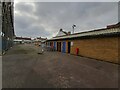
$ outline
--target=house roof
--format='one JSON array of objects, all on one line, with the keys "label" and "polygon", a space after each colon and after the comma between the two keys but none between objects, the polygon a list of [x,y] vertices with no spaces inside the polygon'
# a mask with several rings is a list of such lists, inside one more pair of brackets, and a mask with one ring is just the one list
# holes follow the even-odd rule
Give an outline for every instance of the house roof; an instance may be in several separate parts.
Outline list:
[{"label": "house roof", "polygon": [[117,28],[118,27],[119,29],[120,25],[120,22],[116,23],[118,24],[109,25],[106,27],[110,29],[111,28]]},{"label": "house roof", "polygon": [[63,36],[64,35],[68,35],[68,33],[64,31],[61,29],[60,29],[58,33],[55,37]]},{"label": "house roof", "polygon": [[36,39],[42,40],[46,40],[48,38],[37,37]]},{"label": "house roof", "polygon": [[15,37],[15,39],[27,40],[31,40],[31,38],[25,37]]},{"label": "house roof", "polygon": [[110,25],[105,28],[94,30],[84,32],[76,33],[70,35],[66,35],[54,37],[48,40],[53,40],[66,39],[76,38],[81,37],[85,37],[98,36],[106,36],[113,35],[120,34],[120,29],[117,28],[120,28],[120,23],[116,23],[118,24]]}]

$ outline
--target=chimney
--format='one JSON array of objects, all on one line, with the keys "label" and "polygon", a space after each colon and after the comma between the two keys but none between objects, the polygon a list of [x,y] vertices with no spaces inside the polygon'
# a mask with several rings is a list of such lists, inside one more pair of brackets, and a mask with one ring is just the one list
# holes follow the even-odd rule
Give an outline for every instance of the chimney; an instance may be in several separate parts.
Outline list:
[{"label": "chimney", "polygon": [[72,33],[69,31],[68,34],[69,35]]},{"label": "chimney", "polygon": [[62,28],[59,30],[62,31]]}]

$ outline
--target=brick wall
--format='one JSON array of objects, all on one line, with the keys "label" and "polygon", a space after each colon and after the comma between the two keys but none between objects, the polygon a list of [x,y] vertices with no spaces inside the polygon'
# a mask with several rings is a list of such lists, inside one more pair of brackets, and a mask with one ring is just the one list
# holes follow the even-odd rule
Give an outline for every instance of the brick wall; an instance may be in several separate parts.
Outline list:
[{"label": "brick wall", "polygon": [[[118,40],[120,43],[120,36],[119,38],[117,37],[105,37],[103,38],[96,38],[86,39],[72,40],[60,40],[56,42],[61,42],[61,50],[62,48],[62,42],[66,41],[66,53],[68,53],[68,42],[70,42],[68,41],[73,42],[73,46],[71,46],[71,52],[69,53],[77,55],[76,54],[76,48],[79,48],[79,55],[81,56],[88,57],[96,59],[110,62],[117,63],[118,63]],[[56,46],[57,48],[57,45]]]},{"label": "brick wall", "polygon": [[105,37],[107,38],[102,38],[88,39],[78,40],[74,40],[73,43],[74,43],[72,47],[71,45],[71,54],[75,54],[76,50],[75,52],[76,48],[79,48],[79,55],[87,57],[89,57],[97,59],[111,62],[116,63],[118,63],[118,38],[116,37]]}]

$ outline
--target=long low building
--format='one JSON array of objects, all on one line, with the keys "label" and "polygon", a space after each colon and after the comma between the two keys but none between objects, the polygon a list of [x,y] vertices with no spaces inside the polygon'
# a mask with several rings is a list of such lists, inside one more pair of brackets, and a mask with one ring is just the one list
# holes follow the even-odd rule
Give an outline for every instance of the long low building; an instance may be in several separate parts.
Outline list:
[{"label": "long low building", "polygon": [[[57,36],[52,38],[48,40],[47,39],[46,45],[49,46],[54,47],[54,49],[60,52],[73,54],[76,55],[87,57],[94,58],[94,59],[106,61],[115,63],[119,63],[118,60],[119,62],[118,51],[118,47],[119,49],[118,45],[120,38],[120,23],[118,23],[114,25],[110,25],[105,28],[83,32],[72,34],[68,34],[60,36]],[[61,32],[63,31],[61,30],[60,30]]]},{"label": "long low building", "polygon": [[14,44],[20,44],[29,43],[27,44],[32,43],[32,39],[28,37],[15,37],[14,40]]}]

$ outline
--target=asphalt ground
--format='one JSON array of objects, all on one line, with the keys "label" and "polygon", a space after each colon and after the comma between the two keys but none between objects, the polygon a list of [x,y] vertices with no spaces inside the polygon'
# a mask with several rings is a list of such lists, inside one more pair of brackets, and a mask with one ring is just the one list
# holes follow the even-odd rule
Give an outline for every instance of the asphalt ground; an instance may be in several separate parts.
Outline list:
[{"label": "asphalt ground", "polygon": [[118,86],[118,65],[102,61],[100,61],[93,59],[68,54],[54,51],[46,51],[42,54],[37,54],[41,52],[41,48],[36,46],[27,44],[22,44],[24,45],[19,45],[15,46],[8,51],[2,58],[2,87],[5,88],[117,88]]}]

